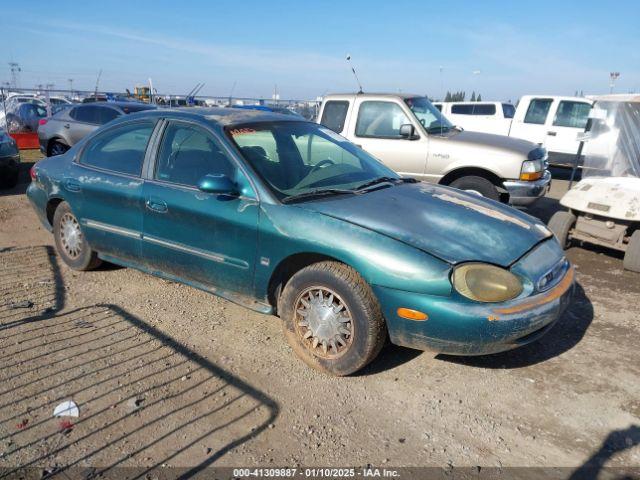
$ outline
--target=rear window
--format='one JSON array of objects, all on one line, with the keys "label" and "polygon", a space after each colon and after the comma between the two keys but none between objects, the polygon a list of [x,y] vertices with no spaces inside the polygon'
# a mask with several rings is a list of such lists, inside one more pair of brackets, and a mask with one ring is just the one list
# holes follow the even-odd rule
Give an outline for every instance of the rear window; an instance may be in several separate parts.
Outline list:
[{"label": "rear window", "polygon": [[325,105],[320,123],[330,129],[338,133],[343,131],[349,106],[349,101],[328,101]]},{"label": "rear window", "polygon": [[451,111],[452,114],[473,115],[496,115],[496,108],[494,104],[457,104],[452,106]]}]

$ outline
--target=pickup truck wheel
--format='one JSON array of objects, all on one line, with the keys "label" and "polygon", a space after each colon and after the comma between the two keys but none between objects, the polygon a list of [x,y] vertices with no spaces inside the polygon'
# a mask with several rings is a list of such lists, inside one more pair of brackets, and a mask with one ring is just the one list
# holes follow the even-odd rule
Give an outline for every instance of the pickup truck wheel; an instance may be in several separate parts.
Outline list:
[{"label": "pickup truck wheel", "polygon": [[361,369],[376,357],[385,343],[386,335],[386,326],[379,304],[370,287],[354,269],[337,262],[328,261],[314,264],[297,272],[286,285],[279,302],[285,335],[294,352],[308,365],[324,373],[339,376],[349,375]]},{"label": "pickup truck wheel", "polygon": [[561,211],[554,214],[548,223],[548,227],[553,233],[563,249],[568,248],[570,244],[569,233],[575,224],[576,222],[576,216],[569,212]]},{"label": "pickup truck wheel", "polygon": [[464,176],[453,181],[450,185],[451,187],[466,191],[470,193],[474,193],[493,200],[498,201],[500,200],[500,195],[495,185],[485,178],[477,176]]},{"label": "pickup truck wheel", "polygon": [[65,263],[72,269],[82,271],[91,270],[97,268],[102,262],[97,256],[96,252],[91,249],[85,238],[78,221],[67,202],[61,202],[55,211],[53,221],[53,228],[56,250]]},{"label": "pickup truck wheel", "polygon": [[627,248],[624,258],[623,263],[624,269],[640,273],[640,230],[636,230],[632,235]]}]

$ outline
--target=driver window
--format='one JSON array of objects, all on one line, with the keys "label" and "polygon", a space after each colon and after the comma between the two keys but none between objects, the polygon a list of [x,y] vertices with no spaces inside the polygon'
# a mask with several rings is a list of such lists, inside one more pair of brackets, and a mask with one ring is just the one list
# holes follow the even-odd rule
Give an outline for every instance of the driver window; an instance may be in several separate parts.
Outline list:
[{"label": "driver window", "polygon": [[171,123],[165,128],[156,165],[155,178],[162,181],[189,186],[197,186],[200,180],[208,174],[224,174],[234,180],[236,169],[232,162],[221,149],[218,143],[212,135],[201,128],[189,124]]},{"label": "driver window", "polygon": [[392,102],[382,101],[367,101],[360,104],[355,134],[359,137],[401,138],[400,131],[400,125],[412,123],[398,104]]}]

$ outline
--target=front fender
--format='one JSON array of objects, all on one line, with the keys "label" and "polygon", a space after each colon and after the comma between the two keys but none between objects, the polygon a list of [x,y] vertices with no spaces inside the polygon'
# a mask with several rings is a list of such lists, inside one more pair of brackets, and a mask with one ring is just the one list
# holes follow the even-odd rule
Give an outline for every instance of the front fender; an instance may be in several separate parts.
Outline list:
[{"label": "front fender", "polygon": [[452,292],[449,276],[451,266],[442,260],[396,240],[359,226],[315,212],[293,206],[262,204],[260,213],[258,259],[255,275],[255,290],[257,298],[267,298],[269,282],[278,265],[292,255],[304,253],[320,255],[334,258],[354,268],[369,284],[407,291],[435,295],[448,295]]}]

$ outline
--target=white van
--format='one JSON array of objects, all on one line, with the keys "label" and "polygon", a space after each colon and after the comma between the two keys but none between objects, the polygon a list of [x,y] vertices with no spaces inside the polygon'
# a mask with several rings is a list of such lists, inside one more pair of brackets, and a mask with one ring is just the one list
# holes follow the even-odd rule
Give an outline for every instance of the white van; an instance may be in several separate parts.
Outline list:
[{"label": "white van", "polygon": [[433,103],[453,124],[461,127],[466,130],[482,132],[508,136],[511,125],[511,120],[514,116],[516,109],[514,105],[504,102],[483,102],[435,102]]}]

